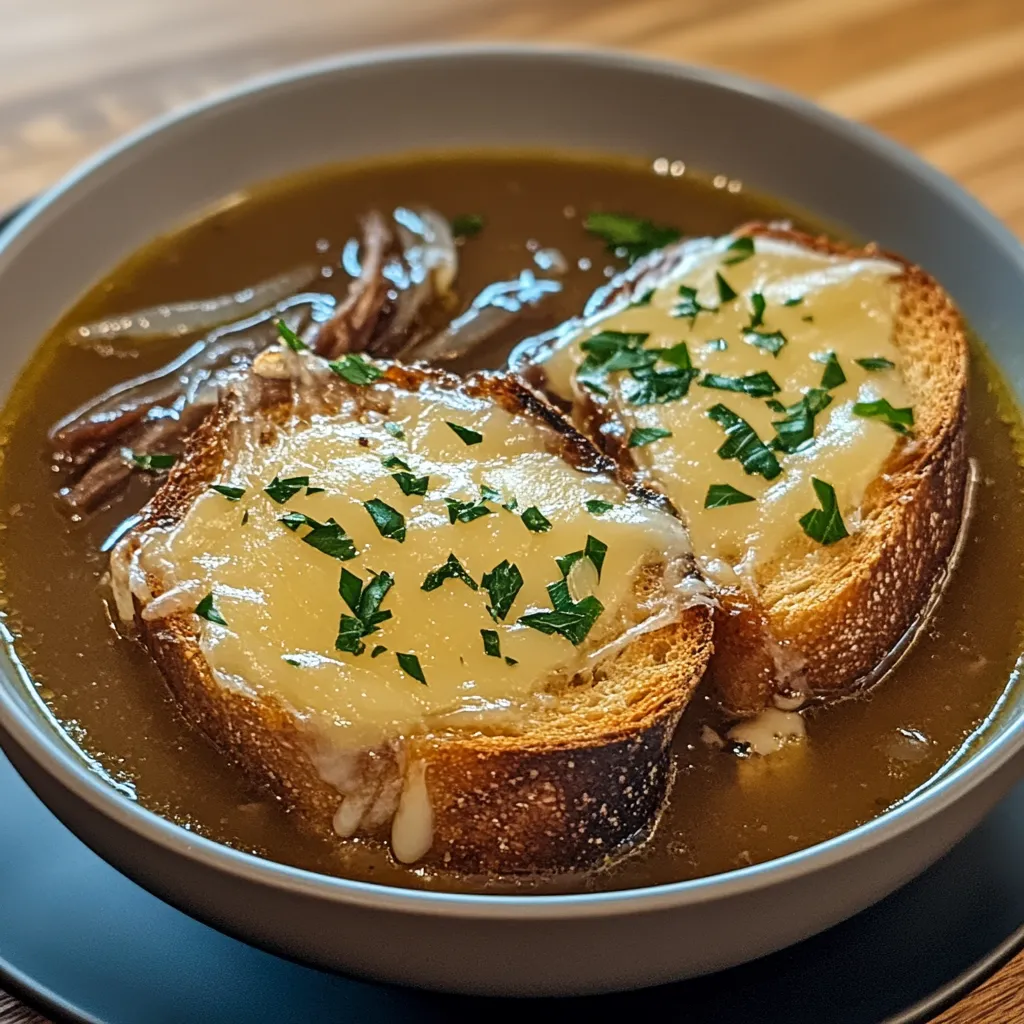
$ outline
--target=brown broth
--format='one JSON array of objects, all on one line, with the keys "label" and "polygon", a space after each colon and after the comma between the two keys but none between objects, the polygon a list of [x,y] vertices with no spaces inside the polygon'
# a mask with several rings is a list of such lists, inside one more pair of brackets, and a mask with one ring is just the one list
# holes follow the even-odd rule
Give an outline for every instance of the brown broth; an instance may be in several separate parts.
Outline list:
[{"label": "brown broth", "polygon": [[[387,884],[493,891],[544,892],[633,887],[706,875],[770,859],[839,834],[878,815],[932,778],[975,734],[1015,676],[1024,610],[1024,534],[1013,528],[1024,484],[1016,443],[1017,420],[991,366],[976,353],[971,391],[970,449],[981,470],[977,507],[961,562],[936,614],[897,670],[867,696],[810,713],[809,742],[773,758],[744,760],[700,743],[700,728],[713,714],[705,697],[688,709],[674,749],[679,774],[665,815],[645,848],[602,874],[511,883],[457,878],[397,866],[378,843],[349,841],[339,850],[303,837],[277,804],[252,791],[177,714],[158,670],[142,647],[117,635],[102,596],[103,539],[146,498],[148,485],[137,480],[126,495],[83,522],[70,521],[52,499],[57,480],[46,455],[45,434],[51,423],[76,405],[125,378],[164,363],[189,340],[143,345],[127,358],[107,357],[66,344],[68,329],[101,316],[241,288],[318,257],[333,266],[361,211],[423,202],[446,214],[481,213],[487,226],[463,247],[459,291],[467,302],[483,285],[528,268],[536,247],[557,247],[573,264],[562,293],[499,340],[481,362],[499,366],[512,342],[574,315],[616,262],[580,225],[589,209],[621,210],[695,233],[721,233],[747,219],[788,216],[807,227],[807,219],[763,199],[693,178],[656,175],[646,164],[542,155],[463,155],[329,169],[264,188],[145,249],[93,289],[58,325],[17,387],[5,413],[0,481],[0,596],[17,653],[55,717],[88,756],[146,805],[193,831],[282,862]],[[330,243],[327,255],[317,256],[320,239]]]}]

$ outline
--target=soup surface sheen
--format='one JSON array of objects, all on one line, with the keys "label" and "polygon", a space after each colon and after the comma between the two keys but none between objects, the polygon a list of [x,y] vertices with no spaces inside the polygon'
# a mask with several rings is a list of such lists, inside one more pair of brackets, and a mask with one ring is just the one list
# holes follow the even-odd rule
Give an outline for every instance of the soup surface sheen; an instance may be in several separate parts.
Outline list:
[{"label": "soup surface sheen", "polygon": [[668,173],[668,164],[498,153],[424,157],[325,170],[263,188],[148,247],[102,281],[59,323],[18,385],[4,414],[0,498],[0,595],[14,652],[71,741],[125,792],[192,831],[276,860],[319,871],[389,884],[442,889],[549,892],[628,888],[697,877],[763,861],[827,839],[879,815],[925,783],[977,742],[1015,678],[1024,608],[1024,534],[1012,529],[1024,485],[1017,449],[1018,420],[993,369],[976,348],[971,386],[970,449],[979,469],[975,511],[959,564],[937,611],[897,669],[867,696],[808,713],[808,740],[767,758],[741,758],[700,741],[705,724],[717,725],[709,699],[699,695],[685,714],[674,749],[678,777],[653,839],[639,852],[600,874],[515,881],[465,879],[396,865],[382,844],[351,840],[332,848],[302,836],[278,805],[253,793],[206,741],[181,722],[156,666],[140,645],[117,634],[103,584],[108,536],[149,497],[153,481],[137,480],[113,503],[78,521],[58,508],[45,438],[49,427],[69,410],[115,384],[165,363],[195,338],[153,341],[105,354],[67,342],[73,327],[114,314],[238,290],[315,259],[325,267],[323,288],[345,288],[338,256],[366,210],[424,203],[449,216],[479,214],[484,227],[462,244],[458,291],[463,306],[487,284],[541,268],[556,249],[568,262],[561,293],[549,297],[463,366],[500,366],[513,343],[577,314],[591,292],[625,265],[583,228],[587,213],[597,210],[624,212],[694,235],[725,233],[746,220],[788,217],[808,229],[808,220],[727,182]]}]

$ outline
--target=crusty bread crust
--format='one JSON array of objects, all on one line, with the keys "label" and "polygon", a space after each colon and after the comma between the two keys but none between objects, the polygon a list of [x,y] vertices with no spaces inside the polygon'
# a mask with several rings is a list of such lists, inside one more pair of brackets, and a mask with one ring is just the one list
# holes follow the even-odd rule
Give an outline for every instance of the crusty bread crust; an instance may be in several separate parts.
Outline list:
[{"label": "crusty bread crust", "polygon": [[[680,716],[703,673],[711,653],[711,620],[706,607],[688,608],[676,624],[640,637],[589,683],[571,686],[553,710],[535,713],[520,734],[494,735],[452,730],[408,738],[404,750],[389,745],[359,754],[364,771],[393,774],[403,766],[422,760],[434,821],[434,842],[423,863],[469,873],[516,874],[593,868],[648,835],[657,818],[670,780],[669,744]],[[147,622],[137,604],[137,625],[188,721],[200,729],[225,756],[294,811],[302,828],[338,843],[331,823],[342,801],[338,791],[320,776],[312,755],[322,741],[271,694],[254,697],[223,687],[214,677],[199,647],[193,614],[179,614]],[[153,526],[172,526],[217,476],[230,453],[240,402],[230,391],[193,435],[185,454],[145,510],[133,534],[136,539]],[[459,388],[543,421],[554,430],[563,456],[581,469],[615,472],[615,465],[514,377],[478,374],[464,382],[446,373],[394,367],[383,378],[389,386],[412,391],[424,385]],[[274,383],[261,401],[268,417],[281,397],[281,384]],[[149,578],[150,589],[159,597],[162,582]],[[335,379],[331,388],[348,388]]]},{"label": "crusty bread crust", "polygon": [[[947,293],[924,270],[873,245],[858,248],[777,225],[750,223],[735,233],[791,241],[826,254],[885,257],[903,267],[894,343],[907,357],[900,368],[912,397],[915,417],[914,436],[898,440],[881,473],[864,497],[861,527],[849,538],[825,549],[799,534],[786,557],[759,569],[756,594],[729,588],[720,591],[720,607],[715,617],[715,648],[708,674],[724,708],[733,715],[754,715],[771,703],[777,693],[790,690],[822,698],[846,694],[864,684],[917,620],[943,578],[962,519],[968,468],[966,437],[968,350],[962,319]],[[673,272],[685,242],[643,258],[592,298],[586,314],[598,313],[626,293],[638,297]],[[618,462],[634,466],[611,406],[587,396],[573,410],[574,421]]]}]

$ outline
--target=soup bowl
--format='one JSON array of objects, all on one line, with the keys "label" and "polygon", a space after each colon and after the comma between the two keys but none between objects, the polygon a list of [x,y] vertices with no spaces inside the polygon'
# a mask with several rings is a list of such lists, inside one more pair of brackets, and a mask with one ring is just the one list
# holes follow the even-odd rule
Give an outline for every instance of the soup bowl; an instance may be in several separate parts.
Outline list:
[{"label": "soup bowl", "polygon": [[[607,52],[476,46],[392,51],[349,56],[284,72],[157,122],[91,161],[25,210],[0,237],[0,300],[5,326],[0,378],[5,393],[55,318],[104,273],[149,240],[256,182],[323,164],[441,147],[544,147],[679,159],[697,168],[727,175],[900,252],[929,269],[953,295],[1019,397],[1024,393],[1024,254],[1013,236],[958,187],[899,146],[788,94],[719,73]],[[465,895],[399,889],[315,874],[239,852],[190,833],[139,805],[95,773],[49,715],[12,655],[0,655],[0,741],[12,762],[54,813],[93,849],[139,884],[203,921],[264,948],[321,967],[409,985],[474,993],[570,994],[649,985],[722,969],[794,943],[861,910],[922,871],[969,831],[1021,775],[1024,715],[1011,690],[977,742],[922,789],[870,823],[798,853],[713,877],[626,891],[554,896]]]}]

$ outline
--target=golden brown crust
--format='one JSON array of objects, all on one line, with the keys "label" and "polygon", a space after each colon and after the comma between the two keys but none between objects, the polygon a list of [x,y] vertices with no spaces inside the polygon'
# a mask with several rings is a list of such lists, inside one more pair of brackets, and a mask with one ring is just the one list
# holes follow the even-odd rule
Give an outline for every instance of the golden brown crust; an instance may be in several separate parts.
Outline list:
[{"label": "golden brown crust", "polygon": [[[943,288],[923,270],[873,245],[858,248],[775,225],[751,223],[736,233],[793,241],[824,253],[880,256],[902,265],[900,306],[896,320],[894,343],[908,356],[901,369],[913,399],[915,426],[913,437],[898,441],[880,476],[866,494],[860,530],[826,550],[799,536],[790,557],[761,571],[757,596],[725,590],[715,622],[715,650],[708,672],[720,700],[729,713],[748,716],[762,710],[780,689],[792,688],[823,697],[849,692],[873,672],[918,618],[945,571],[962,518],[968,466],[965,431],[967,402],[968,349],[961,317]],[[597,312],[627,292],[638,296],[672,272],[682,247],[674,246],[639,261],[592,300],[586,312]],[[616,461],[632,463],[612,410],[586,398],[573,417]]]},{"label": "golden brown crust", "polygon": [[[504,874],[590,868],[652,828],[670,780],[669,744],[680,715],[701,677],[711,652],[711,617],[704,608],[692,608],[676,624],[642,637],[627,649],[590,685],[577,685],[561,698],[557,711],[535,716],[522,735],[485,735],[453,731],[409,739],[404,754],[406,765],[423,759],[434,818],[434,842],[425,863],[471,873]],[[323,741],[272,696],[252,696],[226,688],[214,678],[200,650],[191,613],[148,622],[138,609],[137,624],[185,715],[233,763],[295,811],[302,827],[337,842],[331,822],[342,800],[337,790],[322,779],[310,755]],[[173,525],[218,474],[229,452],[240,400],[230,392],[193,435],[185,454],[146,509],[134,537],[152,527]],[[393,366],[384,377],[389,387],[413,390],[425,384],[460,388],[544,421],[555,432],[563,456],[583,470],[613,472],[616,467],[551,408],[509,375],[479,374],[463,382],[447,373]],[[397,753],[387,748],[361,755],[395,771]],[[263,402],[279,401],[280,389],[270,385]],[[160,593],[160,580],[148,580],[155,597]]]}]

